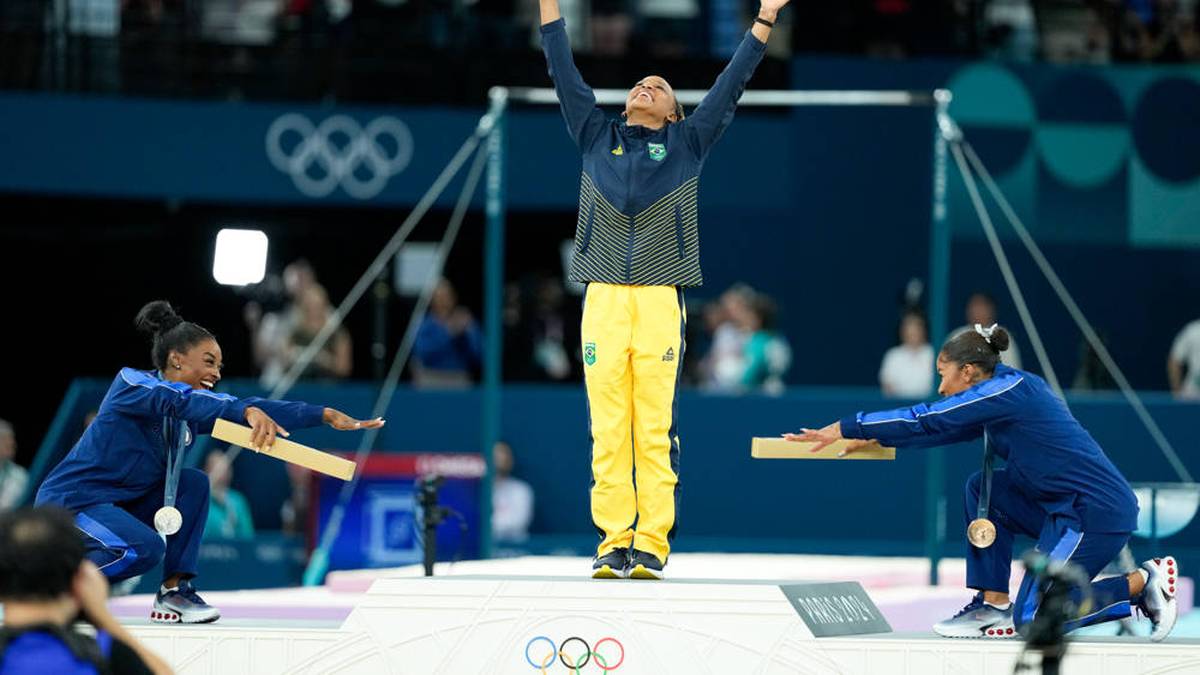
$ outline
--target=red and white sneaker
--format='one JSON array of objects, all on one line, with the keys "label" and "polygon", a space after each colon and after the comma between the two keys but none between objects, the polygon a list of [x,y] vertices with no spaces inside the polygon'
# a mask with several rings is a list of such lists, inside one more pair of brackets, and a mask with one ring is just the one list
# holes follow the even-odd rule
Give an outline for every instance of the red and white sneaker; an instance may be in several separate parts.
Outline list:
[{"label": "red and white sneaker", "polygon": [[1006,609],[1000,609],[984,602],[982,593],[977,593],[971,601],[952,618],[939,622],[933,626],[933,630],[942,637],[959,638],[1009,639],[1018,637],[1013,621],[1013,608],[1012,604]]},{"label": "red and white sneaker", "polygon": [[215,621],[220,617],[220,612],[203,601],[188,581],[181,581],[177,587],[172,589],[161,589],[156,596],[150,619],[153,623],[207,623]]},{"label": "red and white sneaker", "polygon": [[1140,567],[1147,572],[1148,578],[1137,605],[1153,624],[1153,630],[1150,637],[1152,641],[1158,642],[1166,638],[1174,627],[1177,617],[1176,589],[1179,578],[1179,568],[1174,558],[1169,556],[1164,558],[1157,558],[1144,562]]}]

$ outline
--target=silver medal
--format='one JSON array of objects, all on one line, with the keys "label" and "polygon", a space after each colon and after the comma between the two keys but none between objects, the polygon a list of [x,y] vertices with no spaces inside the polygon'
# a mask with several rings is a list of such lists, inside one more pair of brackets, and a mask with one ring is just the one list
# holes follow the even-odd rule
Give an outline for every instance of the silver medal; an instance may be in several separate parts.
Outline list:
[{"label": "silver medal", "polygon": [[178,532],[181,528],[183,521],[181,512],[173,506],[165,506],[156,511],[154,518],[154,525],[157,532],[163,535],[172,535]]}]

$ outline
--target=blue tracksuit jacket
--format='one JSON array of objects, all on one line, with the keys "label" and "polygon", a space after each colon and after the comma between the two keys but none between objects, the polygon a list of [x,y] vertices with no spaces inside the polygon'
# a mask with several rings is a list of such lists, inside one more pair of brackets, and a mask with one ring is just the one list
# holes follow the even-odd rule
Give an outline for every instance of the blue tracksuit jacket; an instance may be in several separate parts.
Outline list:
[{"label": "blue tracksuit jacket", "polygon": [[597,106],[593,91],[584,81],[574,63],[562,18],[541,26],[543,45],[551,76],[570,135],[582,153],[581,191],[573,260],[569,274],[570,281],[636,285],[700,286],[702,282],[699,254],[697,203],[698,179],[706,157],[733,118],[736,104],[765,51],[765,45],[748,31],[725,70],[695,110],[683,120],[655,130],[607,118]]},{"label": "blue tracksuit jacket", "polygon": [[874,438],[887,447],[929,447],[955,443],[980,437],[986,429],[996,454],[1006,460],[1010,482],[1051,516],[1079,524],[1082,532],[1129,532],[1136,529],[1138,506],[1130,486],[1088,432],[1072,416],[1066,406],[1041,377],[1000,364],[990,378],[961,393],[930,403],[885,412],[859,413],[841,420],[842,434],[850,439]]},{"label": "blue tracksuit jacket", "polygon": [[53,470],[40,487],[35,502],[58,504],[76,512],[101,504],[120,504],[164,489],[167,449],[178,437],[180,424],[187,424],[185,447],[190,447],[198,435],[209,433],[218,418],[243,424],[246,406],[258,407],[289,431],[321,425],[324,407],[305,403],[268,400],[252,397],[242,399],[206,390],[194,390],[188,385],[162,379],[157,372],[123,368],[114,379],[92,423],[69,453]]}]

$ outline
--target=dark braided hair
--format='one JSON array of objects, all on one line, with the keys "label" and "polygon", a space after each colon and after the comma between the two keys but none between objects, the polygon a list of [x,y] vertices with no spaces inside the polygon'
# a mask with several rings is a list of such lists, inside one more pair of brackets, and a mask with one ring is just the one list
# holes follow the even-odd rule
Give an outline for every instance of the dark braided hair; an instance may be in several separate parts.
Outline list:
[{"label": "dark braided hair", "polygon": [[973,364],[986,375],[991,375],[1000,359],[1000,353],[1008,349],[1011,339],[1007,331],[1001,327],[994,325],[990,339],[973,329],[968,329],[947,341],[940,352],[946,360],[961,365]]},{"label": "dark braided hair", "polygon": [[153,365],[160,370],[167,370],[167,358],[172,350],[183,354],[204,340],[215,340],[214,336],[206,329],[179,316],[169,302],[157,299],[143,306],[135,318],[135,325],[139,331],[150,335],[152,339],[152,349],[151,354]]}]

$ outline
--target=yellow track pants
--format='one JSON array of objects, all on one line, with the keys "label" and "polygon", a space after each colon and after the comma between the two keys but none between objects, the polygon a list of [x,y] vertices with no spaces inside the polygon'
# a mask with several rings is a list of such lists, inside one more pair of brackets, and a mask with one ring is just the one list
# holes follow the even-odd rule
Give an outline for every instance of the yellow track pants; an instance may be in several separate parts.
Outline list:
[{"label": "yellow track pants", "polygon": [[582,337],[592,445],[592,485],[590,494],[592,519],[601,539],[597,555],[603,555],[618,547],[629,547],[653,554],[665,563],[674,533],[679,490],[678,472],[680,447],[675,418],[677,388],[684,349],[685,312],[682,291],[673,286],[633,286],[590,283],[586,291],[582,324]]}]

